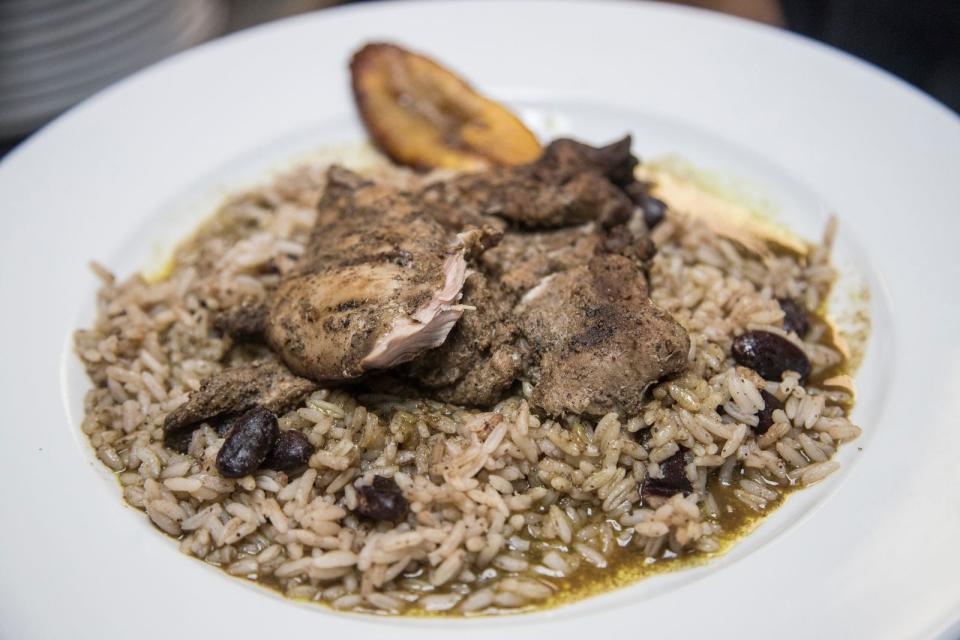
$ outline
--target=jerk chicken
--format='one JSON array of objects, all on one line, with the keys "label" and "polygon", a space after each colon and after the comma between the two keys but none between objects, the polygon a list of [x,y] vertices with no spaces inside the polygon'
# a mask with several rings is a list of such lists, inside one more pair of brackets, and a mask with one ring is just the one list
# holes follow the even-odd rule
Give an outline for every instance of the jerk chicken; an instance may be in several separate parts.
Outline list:
[{"label": "jerk chicken", "polygon": [[202,421],[223,423],[255,406],[274,410],[302,398],[319,384],[349,384],[422,395],[465,406],[492,407],[521,382],[530,385],[530,405],[546,414],[599,416],[608,412],[637,413],[648,385],[684,370],[691,342],[683,327],[649,300],[645,270],[655,250],[647,232],[662,218],[662,203],[651,196],[648,184],[636,180],[630,137],[600,148],[558,138],[544,149],[512,113],[473,91],[453,73],[422,57],[389,44],[364,47],[352,61],[353,86],[360,112],[376,144],[396,161],[420,168],[455,168],[463,171],[407,191],[375,182],[338,166],[329,169],[314,228],[294,270],[286,274],[267,298],[220,311],[213,327],[238,342],[258,341],[270,348],[270,359],[213,376],[164,422],[169,441]]},{"label": "jerk chicken", "polygon": [[[520,380],[533,384],[532,404],[547,414],[601,415],[609,411],[637,412],[647,385],[684,369],[690,340],[681,326],[649,301],[644,270],[653,250],[624,187],[635,163],[627,139],[598,150],[566,139],[553,142],[536,163],[459,176],[411,194],[377,184],[339,167],[332,168],[310,240],[296,270],[284,279],[265,305],[243,305],[220,316],[217,326],[240,341],[259,336],[299,379],[327,384],[358,381],[376,386],[401,384],[443,401],[470,406],[492,406]],[[212,414],[203,388],[167,420],[169,430],[182,429],[184,418]],[[222,415],[249,409],[249,395],[233,391],[238,407],[225,400],[213,407]],[[205,388],[220,386],[215,377]],[[238,376],[230,369],[220,376]]]},{"label": "jerk chicken", "polygon": [[523,333],[534,349],[539,366],[539,378],[534,387],[531,402],[550,415],[577,414],[600,416],[612,411],[634,415],[639,410],[646,386],[665,376],[683,370],[689,348],[689,338],[681,326],[649,301],[645,280],[634,262],[622,255],[608,254],[593,257],[585,264],[548,276],[522,298],[519,310]]},{"label": "jerk chicken", "polygon": [[320,381],[333,381],[354,378],[368,370],[390,368],[442,343],[464,310],[457,302],[461,295],[467,268],[464,239],[448,232],[439,225],[417,197],[378,186],[336,166],[328,174],[328,184],[310,240],[296,272],[282,282],[273,297],[266,319],[265,333],[268,343],[293,371]]}]

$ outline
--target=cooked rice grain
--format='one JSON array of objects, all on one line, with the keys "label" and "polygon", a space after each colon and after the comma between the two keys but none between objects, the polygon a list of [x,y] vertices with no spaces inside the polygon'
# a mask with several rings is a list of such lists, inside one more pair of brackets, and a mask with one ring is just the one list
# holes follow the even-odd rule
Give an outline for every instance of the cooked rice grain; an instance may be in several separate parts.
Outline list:
[{"label": "cooked rice grain", "polygon": [[[180,549],[238,576],[259,580],[292,597],[317,600],[338,609],[393,613],[411,610],[473,614],[490,610],[519,610],[572,597],[569,575],[632,563],[638,567],[665,554],[714,553],[738,525],[724,518],[721,500],[734,500],[765,514],[793,484],[817,483],[839,467],[831,459],[838,443],[856,438],[861,431],[845,417],[846,392],[802,384],[793,372],[771,383],[734,364],[729,352],[733,337],[752,327],[783,334],[777,297],[791,297],[819,309],[835,276],[825,248],[813,247],[806,260],[782,254],[761,260],[741,251],[696,220],[672,211],[652,234],[659,250],[650,269],[651,297],[687,328],[692,345],[687,373],[653,387],[639,416],[608,414],[594,424],[578,419],[560,422],[530,414],[531,382],[491,412],[470,411],[433,402],[374,395],[354,397],[341,390],[319,390],[279,419],[281,430],[300,430],[317,449],[300,476],[265,470],[233,482],[210,472],[223,438],[207,426],[196,430],[185,455],[171,453],[160,443],[162,420],[211,374],[259,353],[237,350],[210,330],[212,310],[268,295],[302,252],[324,184],[324,167],[307,166],[253,192],[236,196],[176,254],[176,267],[165,281],[149,283],[137,275],[120,282],[98,264],[93,267],[102,282],[95,326],[75,333],[76,348],[94,384],[86,396],[83,428],[101,461],[120,477],[124,498],[167,534],[180,538]],[[405,521],[378,525],[354,515],[358,500],[355,484],[369,484],[375,474],[393,477],[411,504]],[[660,465],[680,451],[688,451],[686,472],[694,491],[687,497],[640,499],[642,483],[664,476]],[[815,371],[825,371],[842,360],[817,324],[806,341],[787,336],[810,355]],[[786,402],[764,435],[755,435],[762,389]],[[378,177],[408,186],[421,179],[400,169],[373,168]]]}]

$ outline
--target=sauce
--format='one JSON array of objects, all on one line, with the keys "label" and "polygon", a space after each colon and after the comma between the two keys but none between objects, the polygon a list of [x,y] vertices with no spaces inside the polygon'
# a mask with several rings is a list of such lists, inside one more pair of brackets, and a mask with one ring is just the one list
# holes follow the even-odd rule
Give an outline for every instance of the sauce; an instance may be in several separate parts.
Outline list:
[{"label": "sauce", "polygon": [[[739,541],[757,528],[767,516],[781,506],[794,487],[778,487],[779,497],[769,502],[765,513],[756,513],[733,496],[732,487],[723,487],[715,476],[707,485],[716,500],[720,513],[709,521],[721,524],[723,532],[713,536],[719,543],[719,548],[713,552],[690,551],[680,555],[667,551],[656,557],[647,557],[633,545],[615,547],[607,556],[607,567],[596,567],[585,562],[569,577],[547,580],[555,589],[554,594],[545,600],[523,608],[499,609],[487,609],[478,615],[493,615],[512,614],[544,610],[576,602],[632,585],[643,579],[675,571],[702,566],[723,555]],[[465,617],[456,610],[444,612],[429,612],[412,607],[401,615],[413,617]],[[540,562],[542,555],[530,551],[529,558],[532,563]],[[383,613],[369,609],[368,613]]]},{"label": "sauce", "polygon": [[[724,554],[742,538],[754,530],[764,519],[766,514],[755,513],[734,497],[726,488],[721,489],[715,480],[713,493],[721,512],[715,521],[720,523],[724,532],[716,536],[721,546],[714,552],[693,552],[680,555],[668,553],[659,558],[644,558],[635,547],[619,548],[609,555],[609,566],[601,569],[587,564],[581,566],[578,572],[563,582],[557,593],[536,608],[549,608],[573,602],[631,585],[642,579],[673,571],[701,566]],[[781,497],[769,503],[768,512],[772,512],[781,505],[784,499],[781,487]]]}]

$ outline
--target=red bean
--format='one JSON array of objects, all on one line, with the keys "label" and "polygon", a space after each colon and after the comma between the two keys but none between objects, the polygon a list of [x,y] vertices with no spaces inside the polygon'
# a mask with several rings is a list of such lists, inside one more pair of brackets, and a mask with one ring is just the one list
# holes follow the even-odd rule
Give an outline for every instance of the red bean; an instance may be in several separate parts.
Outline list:
[{"label": "red bean", "polygon": [[757,435],[764,435],[774,422],[772,415],[775,410],[784,408],[784,404],[776,397],[764,390],[761,390],[760,394],[764,401],[764,408],[758,412],[757,416],[759,421],[754,430]]},{"label": "red bean", "polygon": [[408,504],[399,487],[393,479],[375,475],[372,485],[357,487],[358,495],[358,504],[356,511],[359,515],[373,520],[384,521],[397,521],[402,519],[406,516],[408,509]]},{"label": "red bean", "polygon": [[258,405],[238,417],[228,433],[216,459],[216,467],[222,476],[228,478],[240,478],[257,470],[266,459],[278,436],[279,431],[277,417],[264,407]]},{"label": "red bean", "polygon": [[667,207],[665,203],[657,198],[653,197],[650,193],[650,183],[637,181],[627,185],[624,188],[627,194],[635,205],[642,210],[645,223],[648,229],[652,229],[662,221],[665,215]]},{"label": "red bean", "polygon": [[803,339],[806,336],[810,329],[809,315],[805,307],[800,303],[792,299],[786,298],[781,298],[777,300],[784,313],[783,326],[786,332],[793,332]]},{"label": "red bean", "polygon": [[682,449],[659,464],[663,477],[659,479],[649,478],[645,479],[641,488],[641,497],[645,499],[651,496],[670,497],[678,493],[689,494],[693,488],[686,474],[686,461]]},{"label": "red bean", "polygon": [[733,340],[732,355],[736,363],[754,370],[766,380],[780,381],[785,370],[799,373],[802,381],[810,375],[811,365],[805,353],[796,345],[780,335],[765,331],[747,331]]},{"label": "red bean", "polygon": [[645,222],[648,229],[652,229],[662,222],[665,216],[666,210],[666,204],[662,201],[653,197],[649,197],[643,202],[642,207]]},{"label": "red bean", "polygon": [[316,449],[303,434],[294,430],[288,430],[280,433],[263,466],[267,468],[282,471],[290,471],[305,466]]}]

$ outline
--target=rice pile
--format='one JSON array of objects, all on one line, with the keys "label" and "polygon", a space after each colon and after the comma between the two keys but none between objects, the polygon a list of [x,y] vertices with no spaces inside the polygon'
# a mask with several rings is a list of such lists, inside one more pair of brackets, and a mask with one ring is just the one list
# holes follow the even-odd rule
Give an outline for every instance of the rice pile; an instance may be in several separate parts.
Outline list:
[{"label": "rice pile", "polygon": [[[211,313],[246,298],[266,296],[302,252],[323,184],[324,166],[311,166],[291,172],[269,185],[233,199],[178,252],[171,276],[152,284],[138,276],[119,282],[102,268],[96,325],[76,333],[76,347],[94,384],[86,397],[83,428],[102,463],[117,473],[126,502],[144,511],[157,528],[178,539],[181,550],[236,575],[273,586],[289,596],[323,602],[340,609],[388,613],[413,612],[486,613],[523,610],[554,601],[575,577],[632,558],[642,563],[678,555],[715,553],[733,525],[720,506],[730,501],[760,515],[776,505],[789,487],[814,483],[839,467],[831,459],[838,445],[861,433],[844,415],[852,399],[845,390],[801,385],[794,375],[774,384],[732,362],[731,340],[746,329],[761,329],[784,335],[778,296],[803,300],[808,309],[820,308],[835,275],[829,263],[830,236],[804,259],[783,255],[763,260],[749,256],[693,219],[671,211],[653,234],[659,250],[651,271],[652,298],[688,329],[692,343],[689,371],[655,387],[641,416],[608,414],[595,424],[574,418],[560,422],[532,415],[522,392],[486,414],[428,401],[320,390],[279,420],[281,429],[299,429],[317,448],[306,471],[293,477],[268,469],[235,481],[219,477],[213,463],[223,440],[207,425],[196,431],[186,455],[162,446],[162,419],[215,371],[263,355],[252,347],[236,347],[210,333]],[[411,505],[407,519],[399,524],[373,523],[353,515],[360,487],[376,475],[393,477]],[[682,448],[689,450],[686,473],[695,491],[642,503],[638,489],[645,478],[663,477],[659,464]],[[826,343],[823,324],[816,324],[804,342],[787,335],[810,356],[813,379],[841,363],[843,357]],[[763,404],[760,389],[785,401],[767,432],[758,438],[752,430]],[[411,175],[393,169],[389,178],[409,182]]]}]

